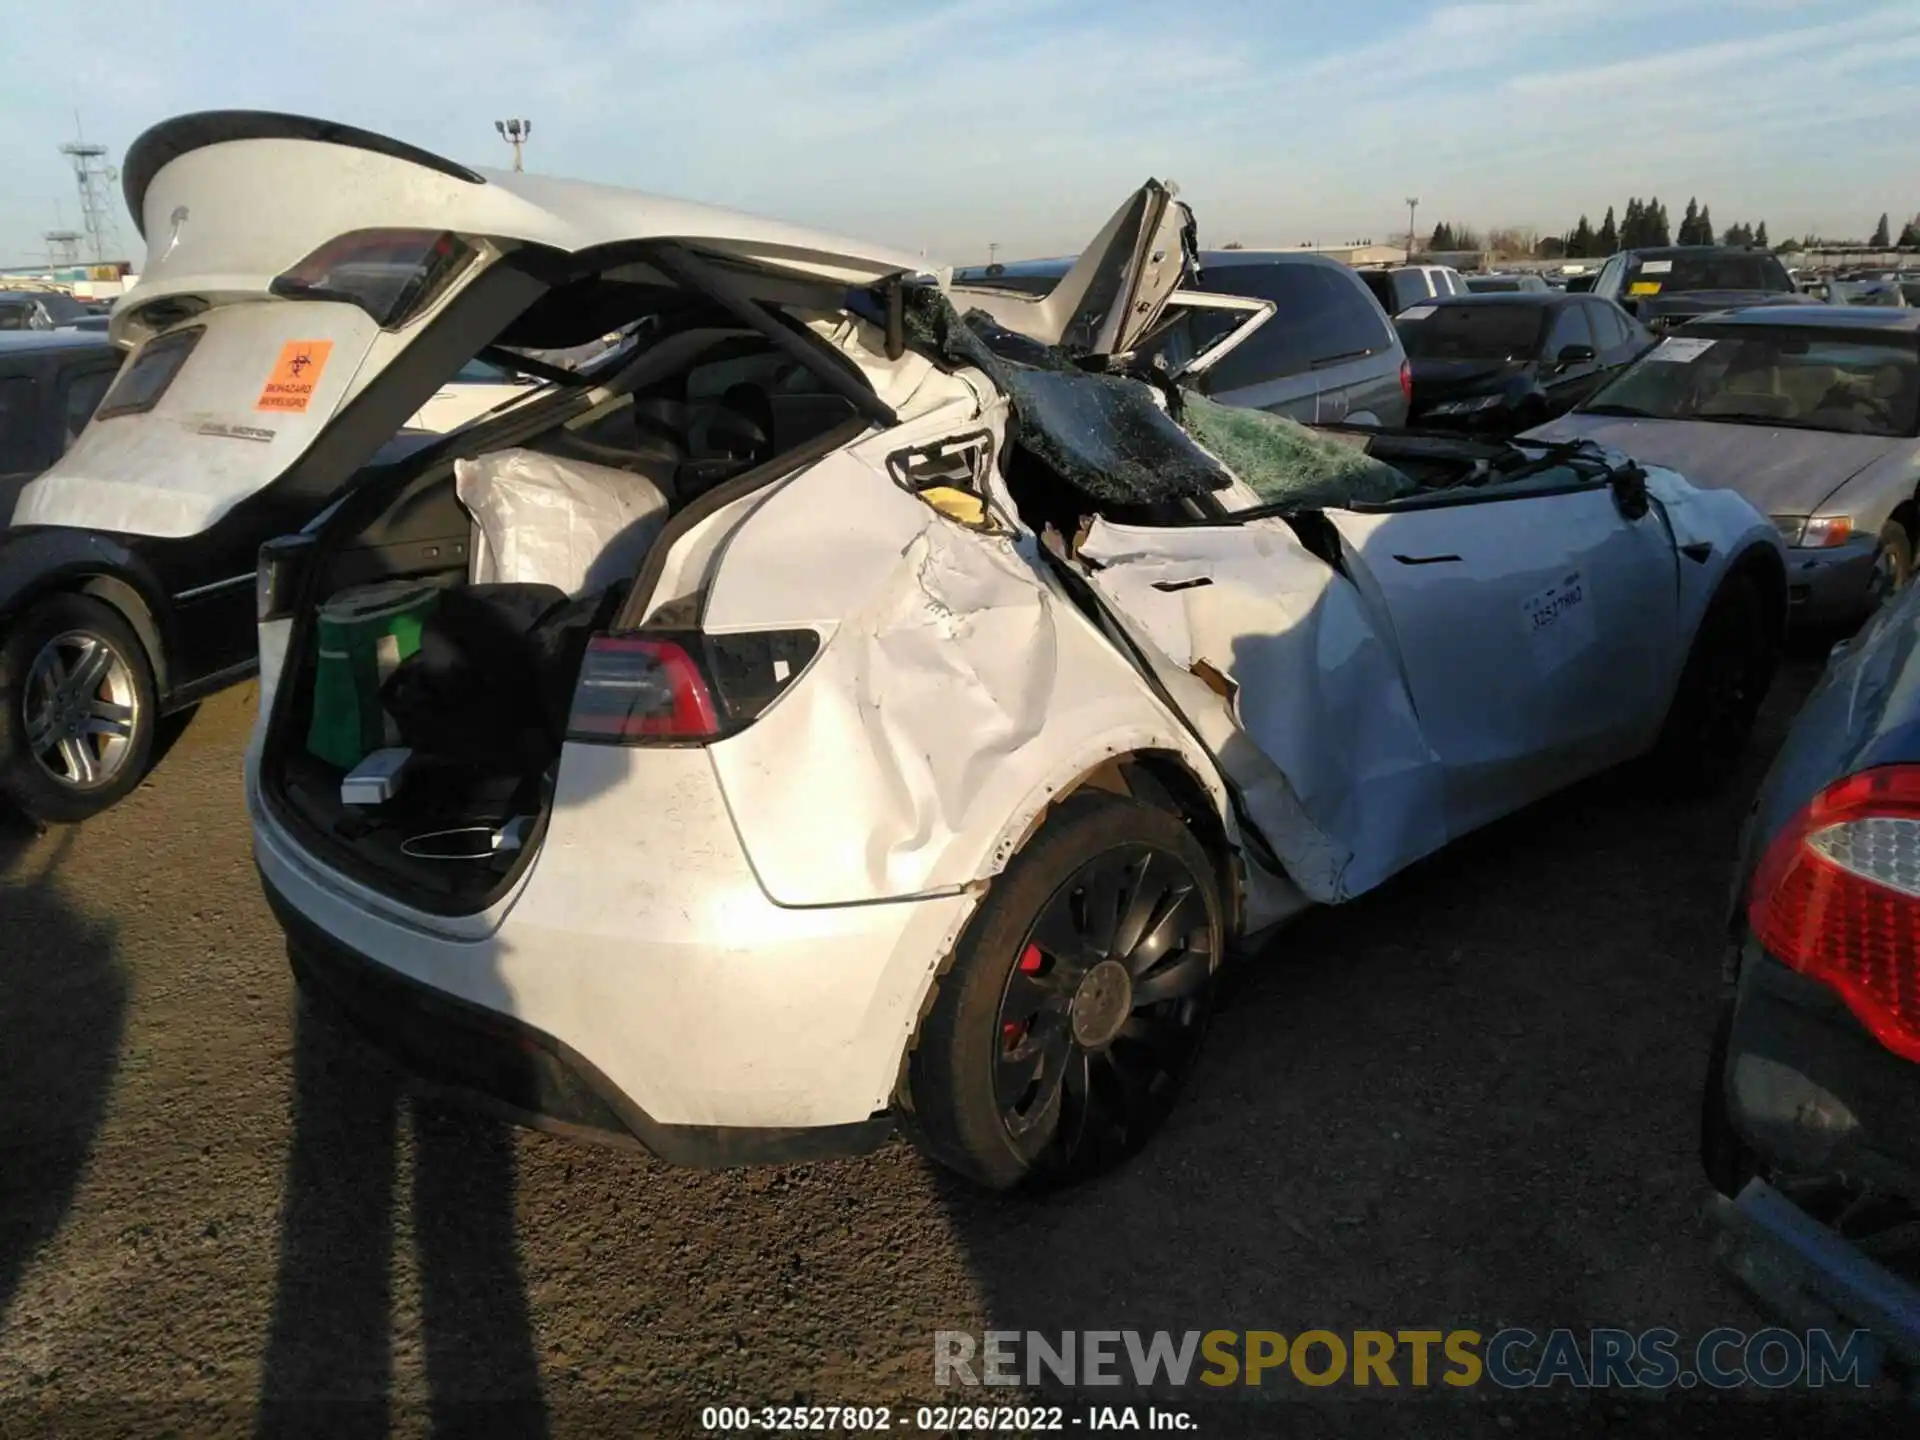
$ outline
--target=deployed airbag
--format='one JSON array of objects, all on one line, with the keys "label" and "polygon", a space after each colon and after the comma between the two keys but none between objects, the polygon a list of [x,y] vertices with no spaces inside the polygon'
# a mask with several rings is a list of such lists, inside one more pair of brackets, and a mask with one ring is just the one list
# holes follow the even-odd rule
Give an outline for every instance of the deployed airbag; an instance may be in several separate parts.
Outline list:
[{"label": "deployed airbag", "polygon": [[632,577],[665,524],[669,503],[658,487],[644,477],[621,470],[521,449],[510,449],[456,462],[456,494],[477,522],[470,576],[472,583],[549,585],[576,597]]}]

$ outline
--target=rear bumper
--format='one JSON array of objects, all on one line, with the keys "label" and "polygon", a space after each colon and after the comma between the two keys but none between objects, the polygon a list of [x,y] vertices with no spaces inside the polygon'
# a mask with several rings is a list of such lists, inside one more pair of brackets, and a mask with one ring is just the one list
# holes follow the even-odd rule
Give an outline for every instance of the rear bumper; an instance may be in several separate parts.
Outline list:
[{"label": "rear bumper", "polygon": [[1749,1181],[1737,1198],[1715,1196],[1713,1216],[1717,1226],[1716,1259],[1770,1313],[1805,1331],[1823,1330],[1840,1343],[1851,1330],[1866,1330],[1873,1341],[1866,1368],[1877,1372],[1889,1358],[1909,1373],[1920,1373],[1920,1289],[1878,1264],[1831,1229],[1822,1226],[1762,1180]]},{"label": "rear bumper", "polygon": [[882,1144],[892,1130],[892,1117],[881,1113],[861,1122],[809,1127],[754,1127],[663,1124],[646,1113],[589,1061],[559,1039],[508,1015],[459,1000],[353,951],[314,925],[263,876],[263,889],[288,938],[289,961],[301,990],[431,1091],[522,1125],[583,1141],[642,1149],[670,1163],[709,1170],[764,1163],[791,1163],[864,1154]]},{"label": "rear bumper", "polygon": [[1787,968],[1749,940],[1745,948],[1721,1083],[1732,1128],[1771,1168],[1807,1177],[1844,1173],[1920,1205],[1920,1066],[1881,1047],[1831,990]]}]

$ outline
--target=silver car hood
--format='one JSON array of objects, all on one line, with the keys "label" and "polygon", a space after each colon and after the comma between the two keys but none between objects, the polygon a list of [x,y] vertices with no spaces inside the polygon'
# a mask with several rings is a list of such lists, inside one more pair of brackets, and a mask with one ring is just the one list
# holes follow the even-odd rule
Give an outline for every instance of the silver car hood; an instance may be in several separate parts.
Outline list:
[{"label": "silver car hood", "polygon": [[1590,439],[1641,461],[1674,469],[1698,487],[1734,489],[1765,514],[1811,514],[1837,488],[1873,462],[1913,441],[1909,438],[1852,435],[1790,428],[1726,424],[1695,420],[1652,420],[1571,413],[1529,432],[1527,438],[1547,440]]}]

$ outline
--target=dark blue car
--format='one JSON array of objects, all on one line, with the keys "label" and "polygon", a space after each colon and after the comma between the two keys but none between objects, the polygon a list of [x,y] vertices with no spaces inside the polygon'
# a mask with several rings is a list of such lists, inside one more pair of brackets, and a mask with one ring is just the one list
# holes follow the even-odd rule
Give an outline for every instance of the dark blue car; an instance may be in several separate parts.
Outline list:
[{"label": "dark blue car", "polygon": [[1920,1378],[1920,589],[1912,587],[1834,656],[1772,767],[1744,830],[1729,927],[1731,991],[1716,1039],[1703,1106],[1702,1160],[1720,1196],[1722,1258],[1762,1303],[1798,1325],[1869,1329],[1894,1367]]}]

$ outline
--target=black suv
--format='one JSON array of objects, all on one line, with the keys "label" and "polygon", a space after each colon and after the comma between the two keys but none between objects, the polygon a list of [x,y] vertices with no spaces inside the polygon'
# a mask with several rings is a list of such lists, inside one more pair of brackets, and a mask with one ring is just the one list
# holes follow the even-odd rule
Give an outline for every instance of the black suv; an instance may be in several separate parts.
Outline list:
[{"label": "black suv", "polygon": [[[1405,424],[1412,393],[1411,373],[1398,335],[1360,273],[1336,261],[1308,253],[1243,250],[1201,251],[1195,289],[1203,294],[1271,303],[1272,315],[1203,372],[1183,381],[1221,404],[1271,411],[1307,423],[1397,427]],[[1074,263],[1069,257],[958,269],[954,274],[955,285],[1046,295]],[[1237,318],[1195,312],[1175,301],[1156,346],[1169,361],[1199,352],[1238,322]]]},{"label": "black suv", "polygon": [[1819,303],[1801,294],[1783,264],[1767,249],[1755,247],[1676,246],[1624,251],[1609,257],[1593,283],[1590,293],[1616,302],[1655,333],[1667,332],[1702,314],[1757,305]]}]

